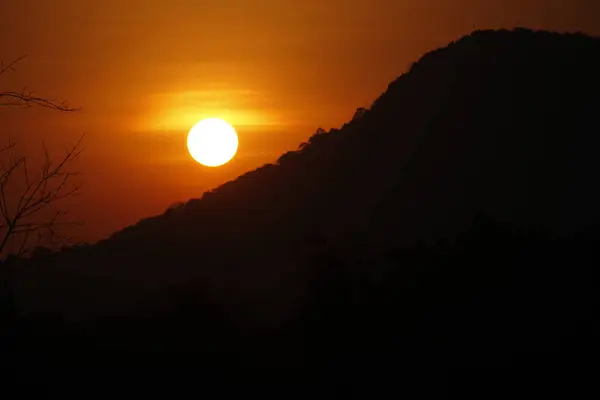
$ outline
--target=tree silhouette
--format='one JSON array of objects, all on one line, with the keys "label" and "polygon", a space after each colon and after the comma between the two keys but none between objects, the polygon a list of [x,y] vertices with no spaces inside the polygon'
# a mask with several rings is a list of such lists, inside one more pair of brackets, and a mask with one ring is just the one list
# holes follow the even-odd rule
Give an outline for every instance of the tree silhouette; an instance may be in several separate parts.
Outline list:
[{"label": "tree silhouette", "polygon": [[72,177],[77,174],[67,170],[69,166],[81,153],[80,145],[82,136],[58,163],[54,163],[48,151],[44,148],[44,161],[40,172],[36,175],[31,173],[26,156],[15,156],[14,152],[16,143],[10,143],[0,150],[0,254],[4,253],[12,243],[12,252],[19,256],[29,253],[35,245],[50,243],[57,239],[62,242],[66,240],[61,236],[57,229],[60,225],[75,223],[70,221],[63,221],[63,216],[67,213],[56,208],[59,201],[77,194],[79,190],[78,186],[72,184]]},{"label": "tree silhouette", "polygon": [[[57,226],[64,223],[62,219],[64,212],[56,209],[56,203],[65,198],[77,194],[79,188],[71,184],[73,173],[66,170],[81,152],[80,145],[83,137],[80,137],[73,147],[67,151],[65,156],[54,164],[48,151],[44,146],[44,160],[38,174],[33,174],[27,156],[15,154],[17,143],[10,141],[4,147],[0,147],[0,255],[4,255],[12,243],[12,253],[21,256],[31,251],[34,246],[58,239],[64,241],[57,232]],[[0,91],[0,107],[30,107],[34,105],[61,111],[76,111],[66,101],[58,102],[37,96],[32,92],[24,90],[20,92],[10,91]],[[9,72],[15,71],[15,66],[28,56],[24,55],[7,64],[0,61],[0,79]],[[32,243],[32,236],[37,236],[37,240]]]},{"label": "tree silhouette", "polygon": [[[12,329],[15,319],[15,304],[13,290],[13,284],[18,258],[31,253],[38,255],[45,252],[40,248],[33,250],[38,246],[47,244],[64,243],[66,239],[57,231],[60,225],[74,223],[63,221],[65,212],[57,209],[57,202],[78,194],[78,187],[72,184],[72,178],[75,173],[67,170],[71,164],[79,155],[82,135],[58,162],[53,162],[48,150],[44,147],[44,159],[39,170],[34,173],[35,164],[31,159],[16,152],[18,142],[9,141],[6,145],[0,147],[0,256],[11,255],[5,260],[0,260],[0,327],[0,341],[9,346]],[[68,112],[77,110],[63,101],[58,102],[37,96],[33,92],[24,90],[20,92],[0,90],[0,107],[27,107],[38,106]],[[0,60],[0,79],[8,73],[14,71],[16,65],[27,56],[23,56],[7,64]]]}]

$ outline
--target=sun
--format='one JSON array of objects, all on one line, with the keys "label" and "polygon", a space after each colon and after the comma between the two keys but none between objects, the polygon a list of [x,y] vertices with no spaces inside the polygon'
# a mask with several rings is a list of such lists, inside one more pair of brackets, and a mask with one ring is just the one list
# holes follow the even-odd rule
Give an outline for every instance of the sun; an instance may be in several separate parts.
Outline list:
[{"label": "sun", "polygon": [[187,144],[188,150],[192,158],[204,166],[214,167],[220,166],[230,161],[236,153],[238,148],[238,137],[233,127],[224,120],[216,118],[208,118],[201,121],[194,125],[189,132],[187,139]]}]

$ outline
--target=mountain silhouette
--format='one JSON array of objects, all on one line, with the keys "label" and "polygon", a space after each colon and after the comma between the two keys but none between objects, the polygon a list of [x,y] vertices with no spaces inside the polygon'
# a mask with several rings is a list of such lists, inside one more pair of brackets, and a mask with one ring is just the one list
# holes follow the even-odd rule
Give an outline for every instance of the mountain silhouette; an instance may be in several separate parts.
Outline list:
[{"label": "mountain silhouette", "polygon": [[[580,34],[564,34],[523,29],[476,31],[422,57],[392,83],[370,108],[359,108],[351,121],[337,129],[319,130],[296,150],[282,155],[275,164],[267,164],[154,217],[143,220],[94,245],[82,245],[18,261],[17,296],[21,314],[57,313],[67,320],[91,320],[101,315],[126,317],[135,314],[160,293],[187,288],[203,293],[207,304],[219,304],[219,312],[230,316],[229,323],[249,330],[280,325],[309,309],[305,299],[306,290],[321,292],[312,285],[314,262],[329,266],[329,278],[321,274],[318,281],[326,285],[325,300],[318,308],[341,309],[337,302],[352,296],[343,285],[348,268],[369,265],[369,279],[374,282],[395,266],[383,254],[410,248],[418,250],[398,254],[403,263],[435,259],[441,250],[468,242],[484,258],[484,241],[502,234],[484,224],[489,220],[511,232],[532,232],[554,240],[573,238],[582,231],[600,223],[600,194],[595,185],[600,167],[597,109],[600,104],[600,39]],[[417,270],[399,268],[396,276],[418,276]],[[479,277],[478,269],[470,269],[463,276]],[[508,279],[495,269],[498,284]],[[335,317],[317,324],[334,324]],[[440,294],[445,288],[440,282],[436,284]],[[436,296],[433,288],[422,292]],[[472,226],[483,226],[481,235]],[[422,250],[433,246],[438,252]]]}]

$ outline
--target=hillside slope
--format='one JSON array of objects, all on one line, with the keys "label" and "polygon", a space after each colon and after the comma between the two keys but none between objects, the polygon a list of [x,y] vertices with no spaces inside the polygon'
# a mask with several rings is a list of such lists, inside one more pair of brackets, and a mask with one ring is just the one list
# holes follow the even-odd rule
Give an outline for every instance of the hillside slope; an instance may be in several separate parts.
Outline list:
[{"label": "hillside slope", "polygon": [[600,168],[600,159],[596,157],[600,79],[600,40],[580,34],[561,34],[520,29],[513,31],[477,31],[441,49],[428,53],[390,85],[370,109],[362,110],[342,128],[318,132],[297,151],[284,154],[275,165],[263,166],[159,216],[142,221],[95,245],[73,248],[51,256],[37,258],[20,270],[20,302],[24,312],[43,309],[88,316],[98,312],[122,312],[152,292],[171,285],[197,285],[226,301],[233,312],[241,316],[278,315],[289,310],[303,281],[303,265],[312,257],[315,246],[349,246],[354,242],[368,243],[373,253],[419,241],[452,240],[481,212],[510,225],[548,229],[558,235],[566,235],[600,219],[594,180]]}]

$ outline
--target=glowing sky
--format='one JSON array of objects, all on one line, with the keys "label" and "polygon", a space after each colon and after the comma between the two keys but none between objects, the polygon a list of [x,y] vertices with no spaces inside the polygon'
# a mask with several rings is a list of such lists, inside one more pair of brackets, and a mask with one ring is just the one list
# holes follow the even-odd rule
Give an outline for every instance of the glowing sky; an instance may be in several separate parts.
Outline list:
[{"label": "glowing sky", "polygon": [[[420,55],[476,29],[524,26],[564,31],[579,30],[600,36],[600,2],[592,0],[370,0],[311,0],[291,1],[269,0],[20,0],[3,3],[0,12],[0,57],[6,61],[29,53],[16,72],[0,81],[0,89],[9,90],[27,87],[39,94],[67,101],[83,110],[70,115],[39,109],[0,109],[0,140],[10,136],[21,139],[29,152],[39,151],[42,140],[60,150],[85,132],[84,153],[78,165],[82,173],[83,193],[71,207],[86,224],[80,236],[91,241],[149,215],[160,213],[173,202],[200,196],[203,191],[270,161],[307,139],[319,127],[336,127],[351,118],[356,108],[367,106]],[[188,129],[203,117],[222,117],[234,125],[240,136],[240,149],[235,159],[222,168],[204,169],[188,157],[185,140]]]}]

